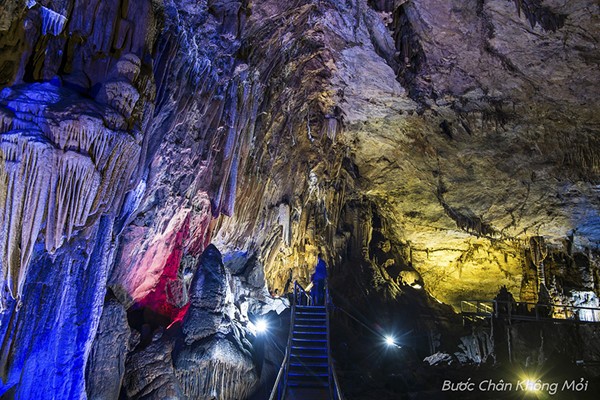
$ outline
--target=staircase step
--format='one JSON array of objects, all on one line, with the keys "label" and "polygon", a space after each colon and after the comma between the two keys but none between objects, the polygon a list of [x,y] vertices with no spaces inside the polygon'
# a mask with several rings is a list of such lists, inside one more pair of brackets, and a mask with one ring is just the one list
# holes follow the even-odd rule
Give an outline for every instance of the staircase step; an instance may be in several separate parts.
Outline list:
[{"label": "staircase step", "polygon": [[321,319],[317,319],[313,317],[296,317],[295,320],[295,325],[300,324],[309,324],[314,326],[315,325],[326,327],[326,320],[325,318]]},{"label": "staircase step", "polygon": [[328,368],[328,361],[326,358],[320,359],[297,359],[295,358],[294,360],[290,360],[290,362],[289,366],[292,367],[296,367],[301,368],[299,367],[310,368]]},{"label": "staircase step", "polygon": [[294,334],[293,336],[293,340],[304,341],[311,341],[315,340],[318,342],[324,341],[327,342],[326,338],[327,339],[326,335],[322,335],[298,334]]},{"label": "staircase step", "polygon": [[304,322],[299,324],[297,323],[294,325],[294,329],[299,328],[316,329],[320,329],[326,331],[326,326],[324,326],[320,324],[315,325],[305,324]]},{"label": "staircase step", "polygon": [[300,338],[303,339],[307,339],[326,340],[328,335],[324,332],[316,332],[312,333],[300,332],[294,332],[292,336],[292,339]]},{"label": "staircase step", "polygon": [[[327,361],[328,361],[327,357],[319,358],[304,358],[292,357],[290,360],[290,368],[300,368],[302,368],[298,366],[304,366],[307,368],[311,368],[320,369],[325,367],[328,372],[328,368]],[[293,367],[292,366],[293,363]]]},{"label": "staircase step", "polygon": [[314,330],[321,330],[325,332],[326,332],[326,327],[323,323],[319,322],[305,320],[303,321],[297,321],[294,325],[294,329],[298,331],[298,328]]},{"label": "staircase step", "polygon": [[296,309],[294,313],[294,315],[312,315],[321,317],[325,317],[327,316],[327,312],[326,311],[316,310],[311,311],[305,310],[300,310]]},{"label": "staircase step", "polygon": [[292,351],[295,350],[315,350],[313,351],[321,350],[327,352],[327,347],[325,346],[313,346],[299,345],[295,346],[293,344],[291,347]]},{"label": "staircase step", "polygon": [[319,345],[323,343],[327,343],[327,341],[326,339],[306,338],[299,338],[293,337],[291,341],[296,342],[300,344],[308,344],[313,343],[317,345]]},{"label": "staircase step", "polygon": [[296,367],[315,368],[328,368],[328,364],[325,362],[290,362],[290,367]]},{"label": "staircase step", "polygon": [[316,329],[318,328],[312,329],[309,328],[311,327],[300,327],[302,328],[296,327],[293,332],[294,334],[299,333],[297,334],[312,335],[309,337],[316,337],[316,335],[323,335],[325,338],[327,334],[326,330]]},{"label": "staircase step", "polygon": [[301,387],[305,388],[314,387],[329,387],[328,379],[324,378],[315,379],[317,378],[309,379],[298,377],[288,377],[287,385],[290,387]]},{"label": "staircase step", "polygon": [[319,331],[301,330],[294,330],[293,333],[294,337],[296,335],[309,335],[313,336],[315,335],[326,336],[327,333],[326,330]]},{"label": "staircase step", "polygon": [[296,318],[314,318],[325,321],[327,317],[328,316],[324,313],[311,313],[297,312],[294,314]]},{"label": "staircase step", "polygon": [[288,373],[288,379],[301,380],[306,380],[310,381],[317,380],[324,380],[328,379],[329,374],[325,373],[313,374],[308,375],[301,373],[292,372]]},{"label": "staircase step", "polygon": [[294,325],[293,330],[298,331],[296,330],[318,331],[325,333],[327,332],[327,328],[325,323],[317,321],[303,320],[301,321],[297,321]]},{"label": "staircase step", "polygon": [[299,356],[297,357],[316,356],[322,356],[327,359],[327,354],[326,350],[321,350],[317,351],[313,350],[294,350],[291,352],[291,356],[294,357]]},{"label": "staircase step", "polygon": [[291,353],[290,357],[297,361],[302,362],[318,362],[321,360],[327,360],[328,358],[327,354],[295,354]]},{"label": "staircase step", "polygon": [[324,359],[327,359],[327,352],[323,350],[323,351],[298,350],[297,352],[292,351],[291,356],[294,357],[303,358],[303,360],[308,356],[323,356]]},{"label": "staircase step", "polygon": [[304,347],[297,347],[293,349],[292,350],[290,354],[293,356],[305,356],[322,355],[327,356],[327,350],[326,348],[314,347],[308,347],[302,346]]},{"label": "staircase step", "polygon": [[328,376],[319,377],[305,376],[304,375],[290,376],[288,375],[288,382],[287,380],[288,385],[293,386],[294,383],[298,386],[321,385],[329,386],[328,381]]},{"label": "staircase step", "polygon": [[328,372],[329,372],[328,368],[319,367],[317,368],[311,368],[297,367],[291,368],[290,366],[289,374],[295,374],[295,376],[303,375],[306,376],[314,376],[319,377],[328,376]]},{"label": "staircase step", "polygon": [[296,311],[296,313],[294,314],[297,318],[298,316],[307,317],[316,317],[324,319],[327,317],[326,313],[322,312],[302,312]]},{"label": "staircase step", "polygon": [[297,310],[296,311],[295,315],[302,315],[313,316],[326,317],[326,312],[322,311],[307,311],[301,310],[303,311]]},{"label": "staircase step", "polygon": [[285,400],[306,400],[308,399],[313,400],[329,400],[331,399],[328,387],[305,388],[299,387],[294,387],[286,393]]},{"label": "staircase step", "polygon": [[306,314],[297,314],[296,313],[295,320],[300,320],[305,321],[303,320],[317,321],[320,323],[326,324],[326,317],[325,315],[311,314],[310,315]]}]

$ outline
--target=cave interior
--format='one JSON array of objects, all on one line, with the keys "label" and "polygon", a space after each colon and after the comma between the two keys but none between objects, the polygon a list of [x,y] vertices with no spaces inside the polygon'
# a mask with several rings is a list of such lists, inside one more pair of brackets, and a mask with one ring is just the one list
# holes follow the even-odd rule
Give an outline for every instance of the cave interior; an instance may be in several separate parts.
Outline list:
[{"label": "cave interior", "polygon": [[[293,344],[289,336],[302,313],[326,313],[329,378],[335,369],[335,392],[322,399],[597,399],[600,392],[600,3],[594,0],[101,0],[0,0],[0,399],[207,400],[269,400]],[[310,286],[320,253],[327,270],[327,296],[324,308],[303,308],[297,289]],[[288,399],[318,400],[318,394],[289,394]]]}]

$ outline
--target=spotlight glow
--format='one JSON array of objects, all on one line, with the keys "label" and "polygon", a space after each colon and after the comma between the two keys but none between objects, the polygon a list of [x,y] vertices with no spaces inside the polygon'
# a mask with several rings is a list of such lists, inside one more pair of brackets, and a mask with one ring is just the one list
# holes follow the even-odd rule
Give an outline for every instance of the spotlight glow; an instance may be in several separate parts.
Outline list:
[{"label": "spotlight glow", "polygon": [[396,345],[394,337],[388,335],[385,337],[385,341],[388,346],[391,346]]},{"label": "spotlight glow", "polygon": [[263,319],[259,319],[255,324],[255,326],[257,333],[263,333],[267,331],[268,327],[268,326],[267,322]]},{"label": "spotlight glow", "polygon": [[525,389],[528,391],[532,392],[536,392],[540,390],[536,383],[538,383],[535,378],[530,378],[528,377],[525,381]]}]

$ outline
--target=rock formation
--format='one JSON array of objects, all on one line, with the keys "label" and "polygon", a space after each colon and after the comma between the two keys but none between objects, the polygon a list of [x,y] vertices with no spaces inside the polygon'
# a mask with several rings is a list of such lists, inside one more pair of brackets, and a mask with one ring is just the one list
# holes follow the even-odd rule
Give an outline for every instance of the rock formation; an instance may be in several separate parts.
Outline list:
[{"label": "rock formation", "polygon": [[127,316],[124,307],[114,299],[107,299],[104,305],[96,336],[88,360],[86,368],[86,394],[89,399],[115,399],[119,397],[125,371],[125,360],[130,348],[130,344],[134,342],[127,320]]}]

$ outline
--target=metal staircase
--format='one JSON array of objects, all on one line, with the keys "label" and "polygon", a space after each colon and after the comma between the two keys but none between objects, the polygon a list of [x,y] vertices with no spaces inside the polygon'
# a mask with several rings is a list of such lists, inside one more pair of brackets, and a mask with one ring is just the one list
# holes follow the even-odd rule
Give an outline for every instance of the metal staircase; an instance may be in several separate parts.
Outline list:
[{"label": "metal staircase", "polygon": [[[294,286],[294,294],[292,304],[292,313],[289,338],[285,356],[269,400],[343,400],[337,380],[329,346],[329,314],[327,306],[319,305],[314,305],[311,296],[296,282]],[[325,303],[330,304],[328,290]]]},{"label": "metal staircase", "polygon": [[295,312],[295,318],[292,336],[292,341],[289,366],[287,375],[288,399],[329,399],[329,371],[327,337],[327,314],[324,306],[297,306]]}]

